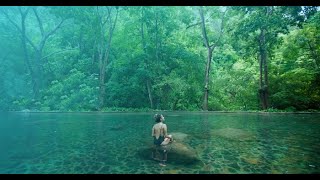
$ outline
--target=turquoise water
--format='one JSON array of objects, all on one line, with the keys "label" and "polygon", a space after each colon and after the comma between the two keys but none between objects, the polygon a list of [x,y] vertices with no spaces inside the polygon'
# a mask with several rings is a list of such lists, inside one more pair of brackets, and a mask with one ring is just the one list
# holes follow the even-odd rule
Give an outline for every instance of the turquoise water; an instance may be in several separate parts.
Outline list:
[{"label": "turquoise water", "polygon": [[175,143],[183,143],[190,151],[195,158],[187,160],[181,155],[169,151],[167,166],[163,167],[150,158],[151,152],[150,148],[152,144],[151,129],[153,125],[153,113],[0,113],[0,174],[7,174],[88,174],[147,174],[151,173],[166,174],[217,174],[303,174],[320,173],[320,114],[268,114],[246,113],[206,113],[164,112],[169,133],[179,133],[187,137],[183,139],[177,138]]}]

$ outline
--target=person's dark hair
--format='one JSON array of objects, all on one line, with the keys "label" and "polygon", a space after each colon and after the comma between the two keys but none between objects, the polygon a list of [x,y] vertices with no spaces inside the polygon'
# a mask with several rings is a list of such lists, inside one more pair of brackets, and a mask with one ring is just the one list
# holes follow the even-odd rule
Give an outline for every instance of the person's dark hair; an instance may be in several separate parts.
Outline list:
[{"label": "person's dark hair", "polygon": [[154,115],[155,121],[156,122],[160,122],[161,120],[161,118],[162,114],[156,114]]}]

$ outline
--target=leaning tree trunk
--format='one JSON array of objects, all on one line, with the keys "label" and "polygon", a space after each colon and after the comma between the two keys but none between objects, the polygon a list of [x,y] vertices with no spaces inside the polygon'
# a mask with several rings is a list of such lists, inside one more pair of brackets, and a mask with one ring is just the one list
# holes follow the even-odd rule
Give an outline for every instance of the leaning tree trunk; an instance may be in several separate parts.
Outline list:
[{"label": "leaning tree trunk", "polygon": [[209,85],[210,68],[212,56],[213,49],[214,51],[214,47],[212,44],[210,47],[209,42],[207,35],[205,23],[204,14],[201,6],[199,9],[199,10],[201,21],[201,27],[202,35],[204,42],[205,45],[207,49],[208,54],[205,73],[205,78],[204,85],[205,83],[204,90],[204,95],[203,106],[203,110],[207,111],[208,109],[208,103]]},{"label": "leaning tree trunk", "polygon": [[201,27],[202,37],[208,53],[206,66],[204,82],[204,95],[203,106],[203,110],[207,111],[208,109],[208,100],[209,94],[210,70],[213,53],[213,51],[220,41],[220,39],[223,33],[224,23],[224,18],[227,11],[226,9],[222,14],[221,19],[221,25],[219,35],[215,42],[214,42],[210,45],[208,36],[207,35],[206,27],[205,23],[204,14],[202,7],[200,7],[199,10],[200,17],[201,19],[201,23],[200,21]]},{"label": "leaning tree trunk", "polygon": [[44,28],[42,20],[38,13],[37,8],[38,7],[33,7],[32,9],[37,20],[39,28],[41,35],[41,41],[36,45],[29,39],[27,39],[29,43],[33,48],[35,52],[35,69],[34,71],[36,75],[37,83],[38,86],[36,90],[35,97],[37,100],[39,97],[39,91],[43,86],[45,78],[44,76],[44,72],[43,68],[44,62],[42,62],[43,52],[45,45],[49,37],[50,37],[55,34],[58,29],[60,28],[63,23],[65,19],[62,19],[54,28],[47,32],[45,32],[45,28]]},{"label": "leaning tree trunk", "polygon": [[153,100],[151,99],[153,99],[151,91],[151,84],[150,80],[147,80],[147,88],[149,96],[150,106],[152,110],[154,108],[153,104]]},{"label": "leaning tree trunk", "polygon": [[265,35],[265,29],[261,29],[261,31],[259,41],[260,64],[260,84],[259,93],[260,103],[263,110],[264,108],[264,110],[268,108],[268,75],[267,56],[266,44]]},{"label": "leaning tree trunk", "polygon": [[[143,14],[144,12],[142,8],[141,21],[141,31],[142,45],[143,51],[145,55],[147,54],[146,49],[146,43],[144,35],[144,23],[143,18],[144,14]],[[152,90],[151,85],[151,81],[148,76],[146,82],[147,92],[148,90],[148,96],[150,104],[150,108],[153,109],[154,107],[153,101]],[[157,57],[158,59],[158,56]]]},{"label": "leaning tree trunk", "polygon": [[105,84],[105,79],[106,67],[108,63],[111,46],[111,42],[115,26],[117,21],[118,13],[118,8],[117,10],[115,19],[112,23],[111,14],[111,9],[109,10],[108,8],[108,13],[109,29],[109,34],[108,39],[106,43],[106,47],[104,55],[100,64],[100,78],[99,83],[100,81],[99,103],[99,107],[100,111],[104,106],[105,100],[105,93],[106,89]]},{"label": "leaning tree trunk", "polygon": [[205,75],[205,80],[204,85],[205,83],[204,90],[204,97],[203,106],[203,110],[208,110],[208,101],[209,87],[208,89],[209,83],[210,67],[211,67],[210,64],[211,66],[212,53],[213,49],[209,48],[208,49],[208,54],[206,66]]},{"label": "leaning tree trunk", "polygon": [[43,71],[42,67],[43,65],[41,61],[42,55],[42,49],[40,50],[35,50],[35,62],[34,71],[36,75],[37,88],[35,92],[35,99],[38,99],[40,96],[39,91],[42,87],[43,89]]},{"label": "leaning tree trunk", "polygon": [[21,15],[21,36],[23,49],[25,62],[29,71],[31,75],[31,79],[33,84],[33,98],[35,98],[38,96],[39,92],[39,85],[37,80],[36,79],[35,73],[31,65],[28,54],[27,45],[26,29],[25,22],[26,17],[29,10],[29,9],[24,12],[22,12],[21,8],[19,8]]}]

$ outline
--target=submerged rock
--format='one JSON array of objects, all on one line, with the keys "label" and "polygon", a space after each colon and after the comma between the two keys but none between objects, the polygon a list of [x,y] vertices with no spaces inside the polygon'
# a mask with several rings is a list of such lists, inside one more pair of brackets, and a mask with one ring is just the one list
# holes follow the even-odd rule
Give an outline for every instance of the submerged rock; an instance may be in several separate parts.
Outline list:
[{"label": "submerged rock", "polygon": [[252,140],[254,139],[254,135],[251,133],[241,129],[229,128],[225,128],[221,129],[213,130],[210,135],[217,136],[225,138],[232,140],[239,140],[241,141]]},{"label": "submerged rock", "polygon": [[[187,140],[189,135],[181,132],[172,132],[171,134],[175,142],[171,142],[168,146],[167,144],[166,149],[168,150],[167,157],[167,163],[172,164],[180,164],[185,166],[188,165],[192,165],[196,164],[201,163],[197,151],[186,143]],[[152,159],[151,155],[154,149],[153,142],[154,141],[150,141],[142,140],[141,143],[145,144],[145,148],[140,149],[137,155],[144,159],[152,160]]]},{"label": "submerged rock", "polygon": [[200,160],[197,153],[195,149],[183,143],[178,142],[174,142],[170,145],[171,147],[171,149],[168,154],[168,161],[170,160],[174,161],[178,163],[192,163]]},{"label": "submerged rock", "polygon": [[[182,164],[187,165],[199,163],[201,162],[196,151],[191,147],[183,143],[175,141],[175,142],[170,143],[168,146],[167,162],[169,163],[176,164]],[[138,153],[139,156],[144,159],[148,159],[150,160],[152,159],[151,156],[153,150],[153,146],[148,146],[150,147],[140,149]]]},{"label": "submerged rock", "polygon": [[250,164],[256,165],[260,164],[261,160],[259,158],[245,157],[241,159],[244,159],[242,160]]},{"label": "submerged rock", "polygon": [[125,129],[124,128],[124,126],[120,125],[116,126],[114,126],[109,129],[112,131],[117,131]]}]

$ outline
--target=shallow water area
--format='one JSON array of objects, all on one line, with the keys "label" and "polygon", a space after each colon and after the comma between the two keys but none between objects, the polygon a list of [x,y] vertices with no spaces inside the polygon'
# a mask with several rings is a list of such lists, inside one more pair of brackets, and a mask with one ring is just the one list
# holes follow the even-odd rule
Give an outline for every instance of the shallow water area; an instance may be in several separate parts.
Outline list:
[{"label": "shallow water area", "polygon": [[0,173],[5,174],[122,174],[256,174],[307,174],[320,173],[319,163],[320,159],[320,114],[262,113],[225,113],[203,112],[164,112],[169,133],[176,136],[175,148],[182,151],[172,151],[168,153],[167,166],[163,167],[151,158],[151,150],[153,139],[151,135],[151,129],[154,123],[153,113],[18,113],[0,113],[0,136],[1,140],[0,153]]}]

